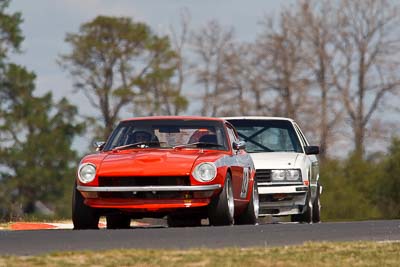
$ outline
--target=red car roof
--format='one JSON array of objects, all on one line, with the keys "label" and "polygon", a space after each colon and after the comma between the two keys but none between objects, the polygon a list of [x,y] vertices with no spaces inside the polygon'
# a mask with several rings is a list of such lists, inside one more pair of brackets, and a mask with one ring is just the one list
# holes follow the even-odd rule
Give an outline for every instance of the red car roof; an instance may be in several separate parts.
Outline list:
[{"label": "red car roof", "polygon": [[201,116],[150,116],[146,117],[140,117],[130,118],[122,120],[123,122],[127,121],[144,120],[201,120],[220,121],[225,121],[224,119],[220,118],[209,117]]}]

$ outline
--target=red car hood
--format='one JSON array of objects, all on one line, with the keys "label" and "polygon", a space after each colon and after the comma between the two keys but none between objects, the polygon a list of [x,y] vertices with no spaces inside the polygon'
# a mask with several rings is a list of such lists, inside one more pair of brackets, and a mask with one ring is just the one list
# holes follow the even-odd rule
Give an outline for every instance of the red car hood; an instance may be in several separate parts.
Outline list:
[{"label": "red car hood", "polygon": [[142,150],[140,151],[124,151],[115,153],[111,153],[104,157],[98,170],[98,176],[105,176],[169,176],[174,175],[178,176],[189,175],[192,169],[193,164],[201,154],[198,150],[193,150],[166,151],[158,150],[150,151],[146,150]]}]

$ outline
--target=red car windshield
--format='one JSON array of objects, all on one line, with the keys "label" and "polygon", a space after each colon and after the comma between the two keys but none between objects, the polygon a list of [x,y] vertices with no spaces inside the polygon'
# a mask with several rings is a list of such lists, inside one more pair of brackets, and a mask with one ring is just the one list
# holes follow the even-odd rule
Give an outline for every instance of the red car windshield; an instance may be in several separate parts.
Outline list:
[{"label": "red car windshield", "polygon": [[116,149],[129,148],[165,148],[188,147],[194,147],[221,150],[228,150],[228,143],[224,129],[223,123],[218,121],[200,120],[133,120],[121,122],[112,133],[104,148],[105,151]]}]

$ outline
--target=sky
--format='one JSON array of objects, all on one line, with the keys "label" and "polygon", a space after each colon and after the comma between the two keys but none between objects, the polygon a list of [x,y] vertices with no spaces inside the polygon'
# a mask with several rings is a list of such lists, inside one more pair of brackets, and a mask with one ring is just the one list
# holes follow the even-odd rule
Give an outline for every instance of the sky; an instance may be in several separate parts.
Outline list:
[{"label": "sky", "polygon": [[[191,16],[190,29],[195,30],[203,26],[210,20],[216,20],[225,27],[233,27],[237,41],[253,41],[261,28],[259,24],[264,16],[279,16],[279,12],[282,6],[289,6],[297,0],[36,0],[32,1],[22,0],[12,0],[7,12],[21,12],[23,20],[21,27],[25,39],[22,45],[23,54],[10,56],[11,61],[26,67],[29,71],[33,71],[37,75],[36,84],[36,94],[41,95],[51,90],[56,101],[62,97],[67,97],[69,101],[78,106],[81,115],[100,115],[89,104],[87,100],[82,94],[74,92],[71,79],[68,75],[56,62],[58,56],[69,52],[70,48],[64,40],[67,33],[78,33],[80,25],[89,22],[99,15],[114,16],[128,16],[134,20],[146,23],[156,32],[160,34],[167,34],[171,26],[178,29],[180,21],[180,14],[183,9],[187,9]],[[81,153],[89,146],[90,136],[77,138],[74,145]],[[192,115],[193,111],[189,110],[185,115]],[[126,112],[121,117],[131,116]]]},{"label": "sky", "polygon": [[131,0],[56,0],[37,0],[33,1],[19,0],[12,0],[9,8],[12,12],[17,11],[22,13],[23,20],[22,29],[25,39],[22,46],[23,54],[11,56],[11,60],[26,67],[37,74],[36,88],[38,95],[51,90],[56,98],[66,96],[73,102],[79,106],[82,113],[92,112],[83,99],[74,94],[71,81],[67,73],[55,62],[59,55],[68,52],[70,47],[64,40],[67,33],[77,33],[81,24],[91,21],[98,15],[119,16],[130,16],[133,20],[145,22],[155,31],[162,34],[167,34],[171,25],[175,27],[179,25],[180,12],[185,8],[189,10],[191,17],[191,28],[197,28],[203,26],[208,21],[216,19],[223,25],[227,27],[233,26],[235,30],[235,35],[238,40],[247,41],[254,40],[260,21],[264,15],[279,11],[280,3],[288,3],[292,1],[260,0]]},{"label": "sky", "polygon": [[[64,40],[67,33],[78,33],[81,24],[89,22],[99,15],[116,16],[127,16],[147,24],[156,32],[162,34],[167,34],[170,27],[178,27],[182,10],[187,9],[191,16],[191,30],[204,26],[209,21],[214,19],[226,27],[233,27],[235,31],[235,36],[238,41],[252,41],[256,37],[261,19],[266,15],[272,15],[279,12],[281,5],[290,5],[294,0],[157,0],[45,0],[28,1],[24,0],[12,0],[7,12],[21,12],[23,20],[21,27],[25,39],[22,45],[23,54],[10,56],[10,60],[25,67],[37,75],[36,84],[36,94],[41,95],[47,92],[51,91],[56,100],[65,97],[79,108],[80,113],[84,115],[94,115],[95,111],[82,94],[74,92],[71,80],[67,72],[63,71],[56,61],[59,55],[68,53],[70,48]],[[80,139],[75,146],[82,147],[82,142],[90,141],[86,139]]]}]

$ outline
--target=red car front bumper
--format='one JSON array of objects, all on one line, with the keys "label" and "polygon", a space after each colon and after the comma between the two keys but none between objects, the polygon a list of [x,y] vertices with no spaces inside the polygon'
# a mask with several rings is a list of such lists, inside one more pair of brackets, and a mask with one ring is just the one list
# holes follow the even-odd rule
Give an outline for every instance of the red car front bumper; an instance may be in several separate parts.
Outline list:
[{"label": "red car front bumper", "polygon": [[82,194],[85,199],[85,204],[94,208],[103,208],[122,209],[134,212],[154,212],[172,210],[186,208],[194,208],[207,206],[210,202],[213,195],[218,193],[221,189],[221,184],[213,184],[215,185],[193,186],[153,186],[131,187],[107,187],[79,186],[77,188]]}]

